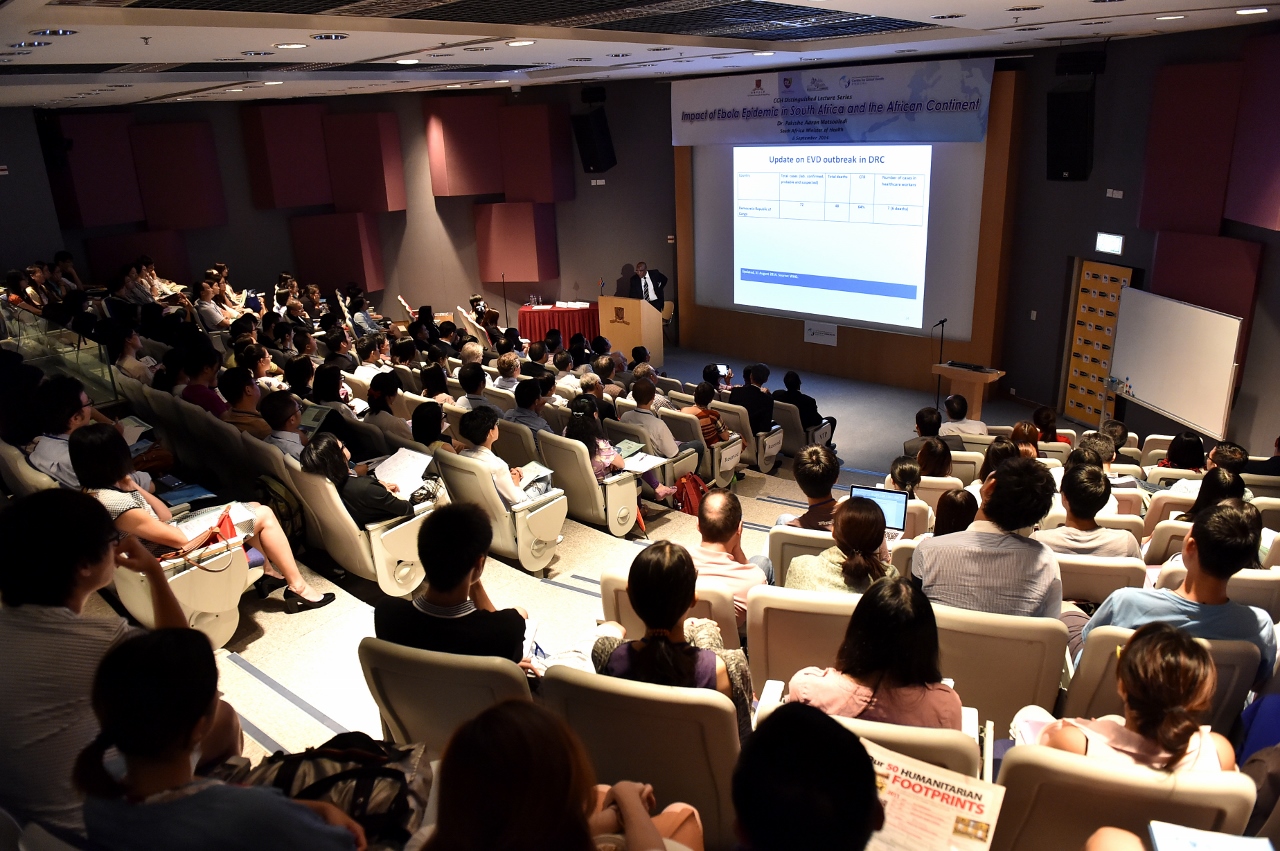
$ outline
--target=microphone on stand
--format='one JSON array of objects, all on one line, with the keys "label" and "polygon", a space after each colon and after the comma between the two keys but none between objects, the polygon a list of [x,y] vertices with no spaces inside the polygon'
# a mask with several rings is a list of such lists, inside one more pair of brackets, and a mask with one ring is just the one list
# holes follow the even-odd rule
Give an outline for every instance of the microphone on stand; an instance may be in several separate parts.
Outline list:
[{"label": "microphone on stand", "polygon": [[[941,331],[939,341],[939,349],[938,364],[943,363],[943,342],[945,338],[945,325],[949,319],[943,318],[932,327],[936,328],[941,327]],[[941,378],[941,374],[938,374],[937,378],[935,396],[935,408],[940,407]]]},{"label": "microphone on stand", "polygon": [[936,323],[931,327],[937,328],[935,327],[944,326],[948,322],[948,318],[943,318]]}]

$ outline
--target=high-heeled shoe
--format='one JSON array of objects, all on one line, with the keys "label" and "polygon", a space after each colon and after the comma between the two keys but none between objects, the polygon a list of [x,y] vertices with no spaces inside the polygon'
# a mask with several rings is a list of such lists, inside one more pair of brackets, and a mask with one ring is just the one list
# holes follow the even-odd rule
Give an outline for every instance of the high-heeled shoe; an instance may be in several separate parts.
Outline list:
[{"label": "high-heeled shoe", "polygon": [[287,580],[283,577],[277,577],[265,574],[254,584],[258,595],[261,599],[265,599],[274,591],[282,587],[287,586]]},{"label": "high-heeled shoe", "polygon": [[297,594],[290,589],[285,589],[284,600],[287,611],[292,614],[307,610],[318,609],[331,603],[336,599],[336,595],[332,593],[325,593],[320,600],[312,601]]}]

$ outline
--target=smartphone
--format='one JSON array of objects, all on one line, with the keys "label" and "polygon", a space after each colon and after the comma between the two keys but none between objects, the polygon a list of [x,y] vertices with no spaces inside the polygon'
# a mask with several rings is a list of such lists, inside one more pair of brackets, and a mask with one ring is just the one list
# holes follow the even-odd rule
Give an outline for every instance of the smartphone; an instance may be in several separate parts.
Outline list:
[{"label": "smartphone", "polygon": [[185,483],[172,475],[165,475],[158,478],[155,480],[169,489],[176,489],[186,487]]},{"label": "smartphone", "polygon": [[721,378],[726,378],[730,371],[728,365],[724,364],[716,364],[716,367]]}]

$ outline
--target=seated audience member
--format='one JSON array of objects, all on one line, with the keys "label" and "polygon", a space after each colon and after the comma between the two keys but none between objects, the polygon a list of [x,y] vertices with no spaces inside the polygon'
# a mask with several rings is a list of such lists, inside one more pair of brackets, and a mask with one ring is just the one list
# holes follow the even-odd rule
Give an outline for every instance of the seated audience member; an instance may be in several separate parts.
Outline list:
[{"label": "seated audience member", "polygon": [[259,411],[261,392],[258,384],[254,381],[249,369],[242,367],[236,367],[223,371],[218,378],[218,391],[230,406],[220,418],[240,430],[260,439],[265,439],[270,436],[272,430]]},{"label": "seated audience member", "polygon": [[460,436],[471,443],[473,447],[462,450],[461,455],[483,461],[489,469],[499,494],[508,506],[521,503],[530,498],[521,487],[522,470],[510,467],[491,450],[499,435],[498,424],[500,417],[498,411],[491,407],[478,407],[463,415],[459,425]]},{"label": "seated audience member", "polygon": [[284,380],[288,391],[301,400],[309,400],[312,386],[317,367],[310,357],[299,355],[288,360],[284,369]]},{"label": "seated audience member", "polygon": [[[604,436],[598,411],[598,400],[586,393],[575,398],[568,406],[571,415],[564,430],[564,436],[583,443],[587,450],[596,480],[600,482],[624,468],[625,460]],[[675,494],[676,488],[660,484],[655,470],[648,470],[641,477],[655,492],[657,499],[664,500]]]},{"label": "seated audience member", "polygon": [[455,343],[460,346],[459,338],[460,334],[458,327],[452,322],[447,320],[438,325],[439,337],[433,344],[437,346],[445,357],[452,358],[458,357],[458,352]]},{"label": "seated audience member", "polygon": [[493,410],[500,418],[504,412],[494,403],[489,400],[483,395],[483,391],[487,377],[479,363],[464,363],[457,371],[458,375],[457,379],[465,394],[452,403],[468,411],[483,409]]},{"label": "seated audience member", "polygon": [[597,336],[590,343],[594,358],[607,357],[613,365],[614,373],[626,371],[627,359],[622,353],[613,350],[609,339],[603,336]]},{"label": "seated audience member", "polygon": [[492,523],[482,507],[467,503],[454,503],[436,508],[423,522],[418,533],[417,549],[426,577],[410,600],[386,597],[374,607],[376,637],[405,646],[460,655],[502,657],[517,663],[522,662],[527,613],[521,608],[496,609],[481,582],[492,537]]},{"label": "seated audience member", "polygon": [[903,443],[903,454],[914,458],[918,455],[921,444],[929,438],[939,438],[952,451],[965,451],[964,442],[958,434],[939,435],[942,422],[942,415],[936,408],[926,407],[916,412],[915,419],[915,430],[917,437]]},{"label": "seated audience member", "polygon": [[420,358],[419,351],[412,338],[407,337],[397,340],[391,347],[391,364],[396,365],[403,365],[412,370],[420,368]]},{"label": "seated audience member", "polygon": [[1058,617],[1061,607],[1061,577],[1051,550],[1045,544],[1021,536],[1018,531],[1034,526],[1050,511],[1055,491],[1048,469],[1034,459],[1018,458],[1005,461],[986,480],[981,487],[981,504],[975,519],[967,530],[919,542],[912,561],[912,574],[932,602],[975,611],[1012,615]]},{"label": "seated audience member", "polygon": [[702,382],[696,387],[694,395],[694,404],[679,409],[679,412],[695,416],[698,420],[704,443],[709,447],[732,438],[733,434],[723,423],[721,413],[710,408],[715,392],[715,386],[708,382]]},{"label": "seated audience member", "polygon": [[229,406],[214,389],[221,366],[221,357],[218,352],[210,347],[197,347],[189,351],[185,371],[189,380],[182,394],[183,400],[198,406],[220,418]]},{"label": "seated audience member", "polygon": [[807,430],[821,425],[825,422],[830,423],[832,430],[832,439],[827,444],[834,449],[834,437],[836,425],[836,418],[828,416],[824,417],[819,413],[816,400],[812,397],[801,392],[801,378],[795,371],[788,371],[784,376],[784,390],[772,393],[774,400],[793,405],[798,409],[802,426]]},{"label": "seated audience member", "polygon": [[604,392],[603,384],[599,376],[593,373],[586,373],[580,377],[581,391],[583,395],[590,395],[595,399],[600,419],[618,419],[614,403]]},{"label": "seated audience member", "polygon": [[1011,458],[1021,457],[1020,448],[1008,438],[1001,436],[996,436],[986,450],[983,463],[979,470],[977,480],[965,487],[979,501],[981,497],[980,492],[982,484],[986,481],[987,477],[1005,461]]},{"label": "seated audience member", "polygon": [[1255,475],[1280,476],[1280,437],[1277,438],[1274,444],[1274,453],[1272,457],[1258,461],[1251,460],[1247,462],[1242,472]]},{"label": "seated audience member", "polygon": [[743,851],[795,851],[799,849],[827,849],[831,851],[861,851],[884,823],[884,810],[879,797],[875,767],[858,737],[816,708],[791,702],[770,714],[743,747],[732,777],[732,797],[736,814],[736,830]]},{"label": "seated audience member", "polygon": [[626,369],[633,372],[641,364],[650,363],[651,359],[651,354],[647,348],[643,346],[637,346],[632,348],[631,354],[633,359],[626,365]]},{"label": "seated audience member", "polygon": [[939,435],[961,435],[965,434],[982,435],[988,435],[987,426],[983,421],[968,419],[968,401],[963,395],[953,394],[947,397],[944,404],[949,419],[940,426]]},{"label": "seated audience member", "polygon": [[1196,519],[1182,546],[1182,561],[1188,573],[1179,589],[1154,589],[1122,588],[1112,592],[1084,627],[1081,642],[1094,627],[1108,624],[1133,629],[1150,622],[1167,623],[1199,638],[1249,641],[1258,646],[1262,656],[1258,682],[1266,682],[1276,662],[1277,642],[1270,616],[1262,610],[1231,601],[1227,592],[1228,580],[1240,570],[1256,566],[1262,518],[1252,505],[1215,505]]},{"label": "seated audience member", "polygon": [[764,387],[770,375],[770,370],[766,364],[759,363],[750,365],[749,371],[744,374],[745,384],[731,389],[729,403],[743,407],[747,412],[752,432],[756,434],[769,431],[773,424],[773,397]]},{"label": "seated audience member", "polygon": [[951,477],[952,465],[951,451],[939,437],[925,439],[921,444],[917,454],[917,462],[921,476],[936,477]]},{"label": "seated audience member", "polygon": [[[1248,460],[1247,452],[1240,444],[1224,441],[1219,443],[1208,452],[1204,464],[1205,474],[1217,468],[1223,469],[1237,475],[1245,471]],[[1170,492],[1181,495],[1194,495],[1199,492],[1202,480],[1192,479],[1178,479],[1170,487]],[[1252,501],[1253,494],[1246,489],[1244,500]]]},{"label": "seated audience member", "polygon": [[1223,468],[1216,468],[1207,472],[1193,504],[1187,511],[1175,518],[1180,521],[1193,522],[1213,507],[1226,500],[1231,500],[1243,503],[1245,496],[1244,482],[1238,475]]},{"label": "seated audience member", "polygon": [[1039,449],[1040,429],[1031,421],[1020,421],[1013,426],[1010,439],[1018,448],[1021,455],[1027,458],[1039,458],[1046,457],[1045,453]]},{"label": "seated audience member", "polygon": [[528,360],[521,363],[519,375],[530,378],[540,378],[553,372],[550,362],[550,354],[545,343],[539,340],[535,340],[528,345]]},{"label": "seated audience member", "polygon": [[408,494],[400,495],[396,484],[379,482],[374,475],[352,476],[350,465],[350,453],[338,438],[330,433],[322,432],[315,435],[303,449],[299,460],[302,469],[306,472],[322,476],[332,482],[348,512],[358,527],[363,528],[385,520],[413,516],[413,507],[407,498]]},{"label": "seated audience member", "polygon": [[564,351],[562,332],[559,329],[551,328],[546,333],[544,340],[547,352],[552,356]]},{"label": "seated audience member", "polygon": [[[886,489],[901,491],[907,493],[909,500],[917,500],[916,489],[921,481],[921,472],[920,465],[916,457],[901,456],[892,462],[889,473],[889,478],[886,484]],[[927,506],[927,515],[926,530],[932,530],[935,523],[935,514],[933,508]],[[895,540],[898,534],[896,530],[891,530],[887,533],[890,540]]]},{"label": "seated audience member", "polygon": [[[336,327],[327,334],[324,341],[329,354],[328,358],[336,359],[343,372],[354,373],[359,364],[352,353],[351,341],[344,329],[340,327]],[[330,362],[326,358],[326,363]]]},{"label": "seated audience member", "polygon": [[732,384],[733,376],[733,371],[726,366],[726,372],[722,375],[717,364],[707,364],[704,368],[702,374],[702,380],[713,385],[717,392],[722,391],[731,391],[735,385]]},{"label": "seated audience member", "polygon": [[423,445],[433,454],[438,451],[456,452],[456,449],[450,437],[444,434],[445,420],[443,410],[440,404],[431,400],[418,405],[413,411],[411,424],[414,441]]},{"label": "seated audience member", "polygon": [[666,458],[673,458],[688,449],[696,450],[700,462],[704,449],[704,444],[695,441],[677,442],[671,432],[669,426],[654,413],[652,405],[655,394],[655,387],[652,381],[644,378],[633,383],[632,396],[637,406],[634,410],[625,412],[620,418],[621,422],[636,425],[644,432],[654,452]]},{"label": "seated audience member", "polygon": [[356,297],[349,302],[348,310],[351,316],[354,329],[361,337],[380,333],[381,327],[369,309],[366,300],[362,297]]},{"label": "seated audience member", "polygon": [[611,397],[623,395],[627,392],[625,387],[619,382],[613,379],[617,371],[615,363],[605,355],[594,357],[590,364],[591,373],[595,374],[600,380],[605,393]]},{"label": "seated audience member", "polygon": [[[329,851],[352,851],[364,847],[364,830],[332,803],[288,799],[275,788],[234,785],[194,776],[193,765],[204,753],[220,707],[217,664],[207,637],[191,629],[162,629],[127,639],[105,653],[92,684],[92,706],[102,731],[82,750],[75,764],[74,783],[86,796],[84,816],[90,843],[103,851],[167,851],[171,849],[269,849],[304,847]],[[103,763],[111,746],[123,756],[126,773],[118,779]]]},{"label": "seated audience member", "polygon": [[448,387],[446,371],[437,363],[431,363],[422,367],[419,372],[419,376],[422,387],[422,395],[440,404],[453,404],[455,400]]},{"label": "seated audience member", "polygon": [[[662,851],[667,837],[680,848],[703,848],[702,829],[693,807],[675,803],[653,817],[654,791],[642,782],[620,781],[611,787],[595,785],[595,772],[585,748],[566,722],[549,710],[530,702],[511,700],[492,707],[457,728],[445,750],[439,774],[439,819],[433,827],[423,829],[406,847],[426,851],[456,851],[460,849],[588,851],[626,848],[635,851]],[[420,847],[415,840],[429,832],[431,837]]]},{"label": "seated audience member", "polygon": [[[1202,437],[1190,431],[1185,431],[1173,437],[1167,450],[1166,457],[1158,461],[1155,467],[1200,471],[1204,469],[1205,463],[1205,454]],[[1147,468],[1148,473],[1153,468]]]},{"label": "seated audience member", "polygon": [[145,355],[138,357],[142,349],[142,344],[136,327],[128,324],[117,325],[114,333],[108,340],[109,353],[113,353],[112,362],[124,374],[148,386],[152,385],[155,374],[160,367],[155,360]]},{"label": "seated audience member", "polygon": [[889,561],[885,542],[885,522],[882,509],[872,499],[853,497],[839,503],[835,509],[831,531],[836,545],[817,555],[804,555],[793,558],[786,572],[785,587],[803,590],[838,591],[849,593],[863,593],[874,582],[882,577],[897,578],[899,573]]},{"label": "seated audience member", "polygon": [[977,498],[966,489],[953,489],[940,495],[937,505],[935,518],[930,535],[934,537],[966,531],[975,519],[978,506]]},{"label": "seated audience member", "polygon": [[[1120,650],[1117,663],[1117,689],[1124,703],[1124,715],[1054,720],[1039,731],[1036,743],[1120,765],[1139,765],[1172,773],[1234,771],[1236,766],[1233,747],[1223,736],[1212,732],[1205,721],[1212,706],[1217,680],[1214,664],[1207,649],[1195,641],[1191,634],[1168,623],[1148,623],[1138,628]],[[1024,710],[1019,715],[1039,719],[1049,713]]]},{"label": "seated audience member", "polygon": [[[75,431],[96,421],[107,424],[112,422],[95,409],[80,380],[64,375],[54,375],[36,387],[34,394],[33,411],[43,431],[27,459],[33,467],[51,477],[65,487],[76,489],[81,487],[72,464],[69,451],[69,438]],[[151,476],[144,472],[136,472],[132,477],[141,488],[152,489]]]},{"label": "seated audience member", "polygon": [[383,349],[387,344],[386,337],[379,332],[370,334],[360,337],[356,344],[356,356],[363,375],[371,372],[375,373],[384,369]]},{"label": "seated audience member", "polygon": [[1084,556],[1141,558],[1141,549],[1136,538],[1127,530],[1103,528],[1093,519],[1106,505],[1111,496],[1111,486],[1102,468],[1083,464],[1074,466],[1064,474],[1061,486],[1061,502],[1067,514],[1066,523],[1061,527],[1038,530],[1033,537],[1059,553]]},{"label": "seated audience member", "polygon": [[[119,538],[107,511],[89,495],[70,490],[45,490],[14,501],[0,516],[0,535],[6,542],[5,557],[0,560],[0,639],[6,650],[0,676],[0,806],[20,822],[34,821],[50,828],[80,834],[84,832],[80,794],[73,788],[71,777],[76,757],[100,732],[89,703],[94,674],[102,657],[114,646],[139,632],[120,617],[83,617],[85,601],[112,582],[118,567],[147,576],[157,629],[187,627],[187,617],[173,593],[160,563],[134,537]],[[235,711],[219,701],[216,719],[204,740],[202,765],[209,766],[239,753],[240,733]]]},{"label": "seated audience member", "polygon": [[1081,436],[1077,442],[1076,448],[1093,452],[1097,454],[1102,463],[1102,467],[1114,487],[1118,486],[1131,488],[1136,486],[1132,477],[1115,474],[1111,470],[1112,464],[1117,462],[1118,457],[1114,441],[1105,434],[1098,432],[1092,432]]},{"label": "seated audience member", "polygon": [[[458,358],[460,361],[460,367],[455,371],[454,378],[458,377],[461,367],[470,364],[482,365],[486,359],[485,351],[479,342],[472,340],[463,344],[459,352]],[[486,385],[492,386],[492,382],[487,373],[483,373],[485,376]]]},{"label": "seated audience member", "polygon": [[179,399],[188,382],[185,372],[186,351],[182,348],[174,347],[165,352],[161,359],[161,366],[153,380],[152,387],[161,392],[166,392]]},{"label": "seated audience member", "polygon": [[395,414],[391,409],[397,395],[402,391],[401,377],[393,372],[382,372],[372,377],[368,388],[366,400],[369,406],[364,419],[366,423],[374,425],[387,434],[393,434],[405,440],[412,440],[412,432],[408,422]]},{"label": "seated audience member", "polygon": [[1071,444],[1069,437],[1058,434],[1057,427],[1056,412],[1049,406],[1040,406],[1033,411],[1032,420],[1039,432],[1039,440],[1048,443],[1059,442]]},{"label": "seated audience member", "polygon": [[1128,446],[1130,433],[1128,427],[1121,421],[1114,419],[1108,419],[1103,421],[1099,429],[1100,433],[1105,435],[1111,439],[1118,452],[1120,449]]},{"label": "seated audience member", "polygon": [[265,441],[295,459],[299,459],[304,445],[304,441],[300,428],[302,418],[300,405],[290,392],[281,390],[270,393],[263,397],[259,403],[259,412],[271,430]]},{"label": "seated audience member", "polygon": [[519,377],[521,366],[519,357],[513,352],[509,352],[498,357],[496,364],[499,376],[493,383],[494,388],[513,391],[520,381]]},{"label": "seated audience member", "polygon": [[804,667],[792,677],[788,689],[788,701],[808,704],[832,715],[910,726],[961,729],[961,698],[943,682],[939,668],[939,646],[936,622],[932,608],[924,593],[904,579],[885,579],[872,583],[853,611],[834,668]]},{"label": "seated audience member", "polygon": [[[132,459],[124,439],[111,427],[96,424],[77,431],[69,442],[71,460],[84,489],[106,507],[118,531],[138,536],[155,555],[182,549],[192,538],[173,522],[169,507],[156,497],[138,487],[129,474],[132,470]],[[298,570],[289,542],[271,508],[252,503],[244,503],[255,517],[237,524],[237,532],[246,536],[246,543],[264,555],[264,575],[257,589],[263,597],[273,589],[288,585],[283,598],[290,614],[327,605],[335,599],[334,593],[321,594],[311,588]],[[210,526],[217,521],[221,509],[207,509]]]},{"label": "seated audience member", "polygon": [[215,293],[212,283],[206,280],[199,285],[198,296],[195,306],[199,321],[203,329],[210,332],[230,327],[231,320],[224,311],[214,300]]},{"label": "seated audience member", "polygon": [[581,392],[581,388],[578,376],[572,371],[573,367],[572,355],[563,350],[556,353],[554,360],[555,375],[554,376],[556,385],[565,388],[575,394]]},{"label": "seated audience member", "polygon": [[775,522],[775,526],[780,524],[821,531],[831,531],[836,504],[836,499],[832,492],[840,473],[840,465],[835,453],[829,447],[812,445],[800,448],[793,461],[793,473],[797,484],[808,502],[808,507],[804,513],[798,516],[783,514]]},{"label": "seated audience member", "polygon": [[[636,382],[643,379],[655,383],[655,392],[652,409],[655,413],[663,409],[677,411],[677,406],[669,400],[663,392],[656,388],[657,371],[649,363],[640,363],[632,373],[632,385],[633,390]],[[635,401],[633,395],[629,394],[625,397]]]},{"label": "seated audience member", "polygon": [[342,370],[337,365],[327,363],[315,370],[310,399],[313,403],[326,406],[338,411],[347,420],[356,420],[357,418],[350,404],[342,399],[345,388]]},{"label": "seated audience member", "polygon": [[736,495],[727,490],[713,489],[703,497],[699,507],[697,528],[701,537],[700,545],[689,550],[700,579],[713,579],[732,594],[739,627],[745,628],[747,592],[753,587],[773,583],[773,566],[767,556],[746,557],[741,545],[743,530],[741,505]]},{"label": "seated audience member", "polygon": [[550,426],[540,414],[547,402],[547,398],[543,395],[540,381],[536,379],[526,379],[518,382],[515,388],[516,407],[504,413],[503,419],[524,425],[532,430],[536,437],[538,432],[551,432]]}]

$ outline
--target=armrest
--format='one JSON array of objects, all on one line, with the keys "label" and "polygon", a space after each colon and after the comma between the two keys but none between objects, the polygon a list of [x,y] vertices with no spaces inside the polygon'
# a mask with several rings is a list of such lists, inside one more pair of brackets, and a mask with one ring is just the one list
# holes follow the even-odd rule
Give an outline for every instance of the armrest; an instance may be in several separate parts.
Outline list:
[{"label": "armrest", "polygon": [[637,474],[632,471],[624,470],[616,474],[606,478],[599,483],[602,486],[608,486],[624,482],[629,479],[633,479],[637,478]]},{"label": "armrest", "polygon": [[780,680],[768,680],[761,692],[757,705],[754,720],[754,726],[758,726],[764,720],[783,703],[783,691],[786,685]]},{"label": "armrest", "polygon": [[557,488],[551,488],[543,494],[539,496],[511,506],[510,511],[514,513],[531,511],[551,503],[564,496],[564,490]]},{"label": "armrest", "polygon": [[420,516],[420,513],[416,511],[415,505],[415,514],[407,516],[391,518],[386,520],[373,522],[365,526],[364,530],[375,535],[380,534],[388,529],[413,520]]}]

